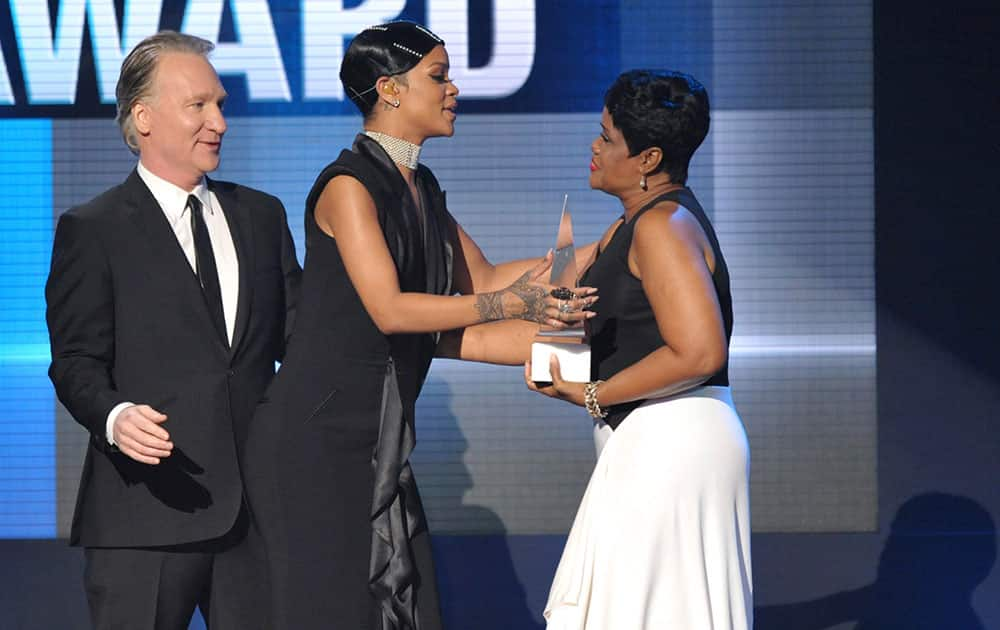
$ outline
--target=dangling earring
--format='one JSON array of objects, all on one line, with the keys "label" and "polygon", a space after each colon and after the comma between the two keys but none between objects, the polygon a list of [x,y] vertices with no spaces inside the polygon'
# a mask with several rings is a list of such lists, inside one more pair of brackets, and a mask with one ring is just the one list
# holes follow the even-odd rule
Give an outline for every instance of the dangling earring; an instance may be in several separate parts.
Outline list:
[{"label": "dangling earring", "polygon": [[397,97],[396,99],[394,99],[392,103],[393,107],[398,108],[400,105],[400,101]]},{"label": "dangling earring", "polygon": [[648,190],[646,178],[646,174],[642,174],[640,179],[640,183],[639,184],[641,189],[644,191]]}]

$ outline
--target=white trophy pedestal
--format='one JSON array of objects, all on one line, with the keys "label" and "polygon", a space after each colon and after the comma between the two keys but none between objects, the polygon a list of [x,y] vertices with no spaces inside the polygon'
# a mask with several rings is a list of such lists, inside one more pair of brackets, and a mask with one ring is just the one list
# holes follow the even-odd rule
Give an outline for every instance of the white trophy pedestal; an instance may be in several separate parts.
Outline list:
[{"label": "white trophy pedestal", "polygon": [[542,337],[532,343],[531,352],[531,380],[538,382],[552,382],[549,362],[552,355],[557,357],[562,377],[567,382],[585,383],[591,381],[591,347],[581,339],[566,339]]}]

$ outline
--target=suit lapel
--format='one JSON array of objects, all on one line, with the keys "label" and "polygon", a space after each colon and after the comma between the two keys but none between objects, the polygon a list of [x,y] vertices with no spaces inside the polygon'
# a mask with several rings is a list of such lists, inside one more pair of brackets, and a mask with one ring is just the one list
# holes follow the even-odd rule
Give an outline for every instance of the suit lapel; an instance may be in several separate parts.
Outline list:
[{"label": "suit lapel", "polygon": [[249,323],[253,291],[253,284],[252,280],[255,268],[252,221],[248,209],[240,203],[233,186],[219,183],[208,179],[208,188],[215,195],[223,210],[233,239],[239,266],[239,275],[237,307],[233,336],[230,346],[231,357],[235,355]]},{"label": "suit lapel", "polygon": [[155,254],[152,258],[150,271],[155,279],[177,277],[185,288],[195,289],[200,293],[200,288],[195,275],[166,217],[155,198],[139,177],[137,172],[133,171],[125,185],[129,193],[129,206],[126,213],[145,237],[146,243]]},{"label": "suit lapel", "polygon": [[145,239],[144,244],[151,255],[147,256],[143,264],[153,284],[169,292],[168,285],[175,284],[178,297],[187,295],[184,301],[192,305],[192,310],[201,321],[200,327],[207,331],[219,348],[225,351],[225,346],[216,331],[198,281],[165,215],[155,198],[134,170],[125,183],[129,201],[126,213]]}]

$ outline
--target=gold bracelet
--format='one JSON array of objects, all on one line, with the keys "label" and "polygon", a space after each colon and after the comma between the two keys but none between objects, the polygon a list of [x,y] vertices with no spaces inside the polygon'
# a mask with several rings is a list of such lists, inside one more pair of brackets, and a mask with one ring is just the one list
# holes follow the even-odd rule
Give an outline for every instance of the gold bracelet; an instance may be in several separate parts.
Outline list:
[{"label": "gold bracelet", "polygon": [[605,381],[602,380],[587,382],[584,388],[584,397],[585,407],[589,415],[596,419],[602,419],[607,417],[608,411],[601,408],[597,400],[597,387]]}]

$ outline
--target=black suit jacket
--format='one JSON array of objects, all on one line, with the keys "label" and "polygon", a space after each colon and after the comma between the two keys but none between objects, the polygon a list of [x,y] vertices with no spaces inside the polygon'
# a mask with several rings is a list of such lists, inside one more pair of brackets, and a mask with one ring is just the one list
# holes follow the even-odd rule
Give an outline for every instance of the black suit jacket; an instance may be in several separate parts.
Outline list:
[{"label": "black suit jacket", "polygon": [[[213,325],[197,280],[162,210],[135,170],[124,183],[61,215],[56,231],[50,273],[46,287],[47,317],[53,356],[49,374],[61,402],[91,434],[71,531],[71,544],[100,547],[162,546],[209,539],[225,534],[236,521],[243,495],[238,456],[255,406],[273,376],[275,362],[281,359],[292,320],[300,273],[282,204],[275,197],[236,184],[208,181],[226,215],[239,261],[239,293],[233,345],[229,350]],[[172,455],[156,466],[138,463],[108,444],[104,427],[111,408],[124,401],[147,404],[168,415],[165,425],[175,446]]]}]

